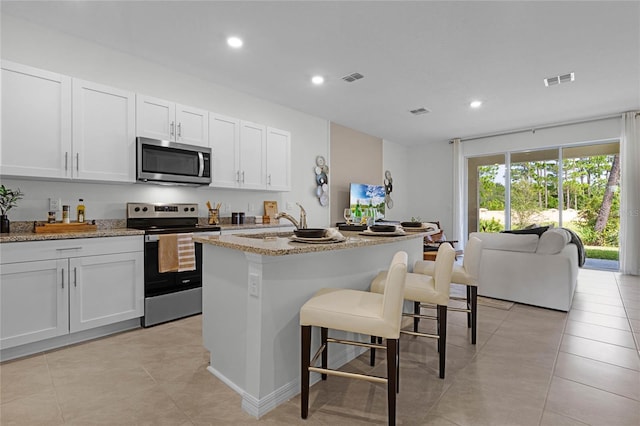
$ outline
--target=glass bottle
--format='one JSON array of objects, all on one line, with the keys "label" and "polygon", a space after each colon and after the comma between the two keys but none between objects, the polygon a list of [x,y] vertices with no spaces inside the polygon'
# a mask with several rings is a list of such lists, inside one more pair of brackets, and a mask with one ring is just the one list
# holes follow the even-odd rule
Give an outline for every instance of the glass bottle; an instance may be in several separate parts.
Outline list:
[{"label": "glass bottle", "polygon": [[79,203],[77,207],[77,219],[78,223],[84,223],[85,221],[85,207],[83,201],[83,199],[79,199]]}]

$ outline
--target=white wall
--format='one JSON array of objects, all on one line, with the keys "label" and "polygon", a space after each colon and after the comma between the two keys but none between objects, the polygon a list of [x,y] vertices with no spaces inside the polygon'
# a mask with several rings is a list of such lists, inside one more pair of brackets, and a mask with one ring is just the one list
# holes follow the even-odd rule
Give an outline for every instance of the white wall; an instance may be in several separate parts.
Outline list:
[{"label": "white wall", "polygon": [[[204,211],[206,200],[229,204],[232,211],[245,211],[248,215],[263,214],[263,200],[277,200],[280,210],[285,210],[287,201],[294,204],[291,213],[297,216],[298,209],[294,202],[299,202],[307,209],[309,226],[328,226],[330,209],[320,206],[315,195],[315,185],[308,173],[318,154],[329,158],[329,133],[327,121],[220,86],[172,70],[139,58],[128,55],[3,14],[1,32],[1,54],[4,59],[100,83],[205,109],[210,111],[291,131],[292,137],[292,191],[287,193],[175,187],[162,187],[145,184],[118,185],[62,182],[52,182],[3,179],[3,184],[12,188],[19,187],[27,195],[10,214],[10,220],[44,220],[48,207],[47,197],[62,198],[63,203],[75,205],[78,198],[84,198],[87,206],[87,219],[124,218],[126,201],[171,201],[198,202]],[[255,206],[255,211],[248,211],[249,204]]]},{"label": "white wall", "polygon": [[386,207],[385,216],[386,220],[406,221],[410,219],[412,215],[415,216],[412,212],[413,208],[412,204],[414,200],[409,196],[410,192],[410,174],[407,166],[409,159],[409,152],[407,147],[383,139],[383,155],[382,153],[383,167],[381,173],[383,180],[385,171],[390,171],[393,181],[393,189],[390,195],[393,202],[393,208]]},{"label": "white wall", "polygon": [[581,144],[590,142],[603,141],[619,138],[621,133],[621,116],[607,119],[568,125],[518,133],[466,141],[462,142],[463,157],[469,157],[497,153],[565,146],[571,144]]},{"label": "white wall", "polygon": [[408,192],[411,198],[408,204],[410,209],[408,216],[419,216],[423,221],[438,220],[448,239],[452,237],[453,207],[453,146],[446,141],[436,143],[431,143],[425,146],[417,147],[410,147],[408,151]]}]

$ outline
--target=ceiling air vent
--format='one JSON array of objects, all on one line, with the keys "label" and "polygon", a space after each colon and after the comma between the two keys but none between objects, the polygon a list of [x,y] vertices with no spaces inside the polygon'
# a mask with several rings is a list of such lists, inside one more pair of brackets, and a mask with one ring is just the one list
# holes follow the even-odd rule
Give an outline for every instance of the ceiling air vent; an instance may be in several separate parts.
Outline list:
[{"label": "ceiling air vent", "polygon": [[350,83],[363,78],[364,77],[362,74],[358,73],[352,73],[341,78],[345,81]]},{"label": "ceiling air vent", "polygon": [[410,113],[414,115],[420,115],[425,114],[430,112],[431,111],[423,107],[421,108],[419,108],[411,110],[410,109]]},{"label": "ceiling air vent", "polygon": [[575,80],[575,76],[573,72],[562,75],[546,78],[544,79],[544,83],[547,87],[558,84],[571,82]]}]

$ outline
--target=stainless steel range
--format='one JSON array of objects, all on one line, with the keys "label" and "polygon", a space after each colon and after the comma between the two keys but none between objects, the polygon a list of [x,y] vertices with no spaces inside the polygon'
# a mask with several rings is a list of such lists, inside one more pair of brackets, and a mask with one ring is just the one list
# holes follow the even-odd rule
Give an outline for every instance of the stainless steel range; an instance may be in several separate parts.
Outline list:
[{"label": "stainless steel range", "polygon": [[179,272],[160,272],[159,251],[159,237],[164,234],[175,234],[198,233],[198,235],[220,235],[220,226],[198,225],[198,205],[194,203],[127,203],[127,227],[145,230],[144,261],[145,313],[141,321],[142,327],[147,327],[179,318],[202,313],[202,244],[194,243],[195,255],[195,270]]}]

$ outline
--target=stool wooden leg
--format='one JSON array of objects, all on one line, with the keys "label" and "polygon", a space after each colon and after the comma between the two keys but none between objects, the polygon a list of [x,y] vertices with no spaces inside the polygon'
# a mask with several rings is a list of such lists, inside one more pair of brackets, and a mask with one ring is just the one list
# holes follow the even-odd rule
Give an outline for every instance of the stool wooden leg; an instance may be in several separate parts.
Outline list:
[{"label": "stool wooden leg", "polygon": [[[466,297],[467,301],[466,306],[467,304],[467,309],[473,309],[471,308],[472,300],[471,288],[470,286],[466,286],[466,291],[467,295]],[[472,312],[468,312],[467,315],[468,328],[472,328]]]},{"label": "stool wooden leg", "polygon": [[[326,328],[321,328],[321,345],[324,345],[324,349],[322,353],[321,359],[322,367],[323,369],[327,369],[328,351],[327,341],[328,335],[328,329]],[[322,381],[327,379],[327,374],[321,374]]]},{"label": "stool wooden leg", "polygon": [[438,341],[439,357],[439,377],[444,379],[445,375],[446,346],[447,315],[447,305],[437,305],[438,329],[438,333],[439,337]]},{"label": "stool wooden leg", "polygon": [[[375,360],[376,350],[375,348],[371,348],[370,351],[370,366],[375,366]],[[370,340],[371,344],[375,344],[377,340],[376,336],[371,336]]]},{"label": "stool wooden leg", "polygon": [[470,287],[471,291],[471,322],[472,340],[472,344],[476,344],[477,328],[477,287],[475,286]]},{"label": "stool wooden leg", "polygon": [[[415,315],[419,315],[420,313],[420,302],[415,302],[414,300],[414,313]],[[416,317],[414,317],[413,331],[416,332],[418,331],[418,324],[420,320],[420,318]]]},{"label": "stool wooden leg", "polygon": [[306,419],[308,415],[309,395],[309,376],[311,335],[311,326],[301,326],[301,418]]},{"label": "stool wooden leg", "polygon": [[400,353],[400,343],[399,339],[398,339],[396,347],[397,348],[396,353],[396,392],[399,393],[399,373]]},{"label": "stool wooden leg", "polygon": [[387,347],[387,382],[388,386],[387,390],[388,402],[388,424],[391,426],[395,426],[396,414],[396,403],[397,381],[396,382],[397,374],[397,363],[398,343],[398,339],[386,339]]}]

